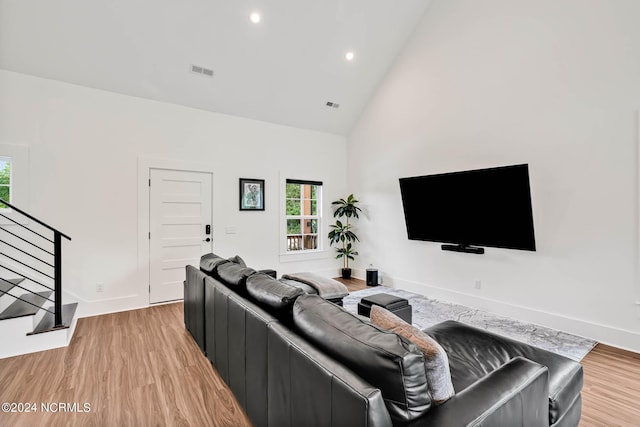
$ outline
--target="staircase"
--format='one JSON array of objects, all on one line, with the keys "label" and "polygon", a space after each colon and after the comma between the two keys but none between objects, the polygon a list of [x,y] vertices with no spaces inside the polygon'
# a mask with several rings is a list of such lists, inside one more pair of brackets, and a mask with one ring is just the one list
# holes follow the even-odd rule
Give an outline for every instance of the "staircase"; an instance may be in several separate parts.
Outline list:
[{"label": "staircase", "polygon": [[47,224],[5,201],[0,198],[0,358],[66,346],[70,341],[75,325],[75,314],[78,303],[62,304],[62,240],[71,238]]}]

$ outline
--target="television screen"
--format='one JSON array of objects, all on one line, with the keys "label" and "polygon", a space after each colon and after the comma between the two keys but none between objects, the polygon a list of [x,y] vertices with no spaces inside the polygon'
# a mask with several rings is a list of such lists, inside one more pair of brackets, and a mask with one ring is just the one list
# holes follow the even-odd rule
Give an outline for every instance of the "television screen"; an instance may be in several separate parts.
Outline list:
[{"label": "television screen", "polygon": [[409,239],[458,244],[464,246],[475,245],[535,251],[535,242],[529,178],[528,164],[404,178],[399,179],[408,236]]}]

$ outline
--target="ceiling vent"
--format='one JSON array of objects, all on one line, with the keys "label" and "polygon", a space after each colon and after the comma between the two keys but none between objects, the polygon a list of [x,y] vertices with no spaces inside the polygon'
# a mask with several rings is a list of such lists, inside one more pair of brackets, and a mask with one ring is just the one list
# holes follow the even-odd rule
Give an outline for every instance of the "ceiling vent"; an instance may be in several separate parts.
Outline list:
[{"label": "ceiling vent", "polygon": [[337,103],[329,101],[327,101],[326,104],[327,107],[334,108],[336,109],[340,107],[341,106]]},{"label": "ceiling vent", "polygon": [[213,77],[214,73],[215,72],[211,69],[195,65],[191,65],[191,71],[194,73],[203,75],[209,77]]}]

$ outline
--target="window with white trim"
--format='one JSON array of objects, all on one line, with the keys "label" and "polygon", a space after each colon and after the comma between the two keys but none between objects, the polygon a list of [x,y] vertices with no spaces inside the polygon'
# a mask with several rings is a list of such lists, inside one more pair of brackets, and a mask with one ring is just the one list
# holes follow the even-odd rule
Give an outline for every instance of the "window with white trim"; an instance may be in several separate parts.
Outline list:
[{"label": "window with white trim", "polygon": [[319,231],[322,230],[321,223],[321,208],[322,182],[290,179],[286,179],[286,200],[285,207],[286,213],[286,252],[293,253],[308,251],[315,251],[321,249],[321,240],[319,237]]},{"label": "window with white trim", "polygon": [[[0,199],[7,201],[9,203],[11,203],[12,184],[12,164],[11,157],[4,156],[0,156]],[[0,209],[5,209],[8,207],[0,202]]]}]

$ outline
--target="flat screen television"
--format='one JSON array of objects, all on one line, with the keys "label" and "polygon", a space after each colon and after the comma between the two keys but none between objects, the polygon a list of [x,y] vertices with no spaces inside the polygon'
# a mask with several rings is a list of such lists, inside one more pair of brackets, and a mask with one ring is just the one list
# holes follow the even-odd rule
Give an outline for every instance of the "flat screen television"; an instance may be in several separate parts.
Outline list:
[{"label": "flat screen television", "polygon": [[[444,249],[466,252],[475,252],[467,249],[472,246],[483,246],[536,251],[530,189],[528,164],[404,178],[399,179],[408,237],[409,239],[447,243],[451,243],[459,246],[442,245]],[[478,248],[478,253],[484,253],[483,248]]]}]

